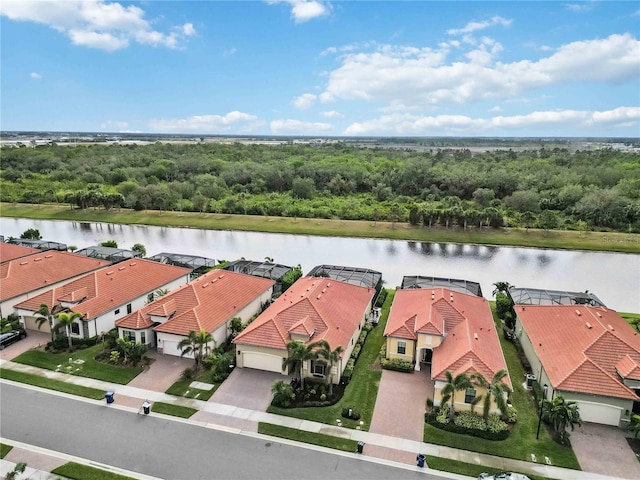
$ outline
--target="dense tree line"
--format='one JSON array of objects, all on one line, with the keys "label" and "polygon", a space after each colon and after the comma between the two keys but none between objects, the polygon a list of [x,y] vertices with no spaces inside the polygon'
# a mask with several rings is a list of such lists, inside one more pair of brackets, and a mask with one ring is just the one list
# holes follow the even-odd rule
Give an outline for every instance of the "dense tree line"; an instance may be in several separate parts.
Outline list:
[{"label": "dense tree line", "polygon": [[522,151],[506,149],[475,153],[467,149],[434,149],[421,151],[408,149],[366,148],[340,143],[317,145],[288,144],[272,146],[234,143],[158,144],[146,145],[43,146],[34,148],[2,149],[0,200],[7,202],[65,202],[76,208],[120,208],[172,210],[277,216],[407,221],[428,226],[459,227],[512,225],[523,227],[584,229],[593,228],[640,232],[640,153],[607,149],[572,151],[565,148],[539,148]]}]

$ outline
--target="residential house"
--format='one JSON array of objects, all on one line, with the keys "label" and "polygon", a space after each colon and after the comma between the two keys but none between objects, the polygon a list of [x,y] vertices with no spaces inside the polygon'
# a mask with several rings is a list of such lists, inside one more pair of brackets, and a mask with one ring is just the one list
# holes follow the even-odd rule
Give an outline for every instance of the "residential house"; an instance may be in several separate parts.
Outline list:
[{"label": "residential house", "polygon": [[[190,270],[141,259],[119,263],[87,274],[66,284],[46,291],[14,306],[28,328],[37,329],[37,312],[42,304],[59,311],[79,313],[83,316],[72,323],[70,330],[73,338],[90,338],[113,329],[117,320],[140,308],[153,299],[157,291],[171,291],[188,282]],[[45,323],[40,326],[42,331],[50,331],[49,325]]]},{"label": "residential house", "polygon": [[39,250],[34,248],[17,245],[9,243],[0,242],[0,263],[2,263],[39,252]]},{"label": "residential house", "polygon": [[239,317],[244,323],[261,311],[263,305],[271,299],[274,281],[221,270],[212,270],[174,291],[160,298],[116,322],[120,337],[157,347],[158,353],[180,356],[182,352],[178,347],[179,343],[188,336],[190,331],[206,331],[213,336],[213,347],[223,344],[229,338],[231,319]]},{"label": "residential house", "polygon": [[[415,362],[415,370],[429,369],[430,378],[434,381],[434,404],[439,406],[442,396],[441,392],[446,384],[445,372],[450,371],[454,377],[459,374],[481,374],[489,382],[500,369],[507,369],[487,299],[458,290],[434,287],[402,289],[396,291],[384,334],[386,338],[386,358]],[[460,410],[469,410],[474,399],[487,392],[478,387],[455,393],[455,409]],[[498,411],[497,405],[492,399],[490,411]],[[507,375],[502,381],[508,386],[512,385]]]},{"label": "residential house", "polygon": [[640,335],[613,310],[601,306],[579,305],[542,306],[534,305],[516,305],[516,335],[540,385],[548,385],[547,398],[552,398],[560,394],[567,400],[578,402],[581,417],[584,421],[612,425],[618,425],[629,422],[631,411],[640,411]]},{"label": "residential house", "polygon": [[[5,317],[16,312],[13,306],[51,289],[62,285],[98,269],[111,264],[107,261],[93,259],[67,252],[51,250],[35,253],[0,263],[0,316]],[[33,325],[27,325],[27,328],[38,328]],[[3,244],[2,249],[8,246]]]},{"label": "residential house", "polygon": [[[375,288],[356,285],[326,277],[302,277],[280,296],[252,323],[233,340],[236,346],[236,365],[240,368],[251,368],[276,372],[285,375],[291,373],[283,368],[283,361],[288,355],[286,344],[290,341],[298,341],[307,345],[322,340],[326,340],[333,351],[340,346],[344,349],[340,359],[330,374],[334,382],[340,378],[371,308],[376,292]],[[302,377],[316,376],[321,378],[328,374],[326,362],[313,360],[302,365]]]}]

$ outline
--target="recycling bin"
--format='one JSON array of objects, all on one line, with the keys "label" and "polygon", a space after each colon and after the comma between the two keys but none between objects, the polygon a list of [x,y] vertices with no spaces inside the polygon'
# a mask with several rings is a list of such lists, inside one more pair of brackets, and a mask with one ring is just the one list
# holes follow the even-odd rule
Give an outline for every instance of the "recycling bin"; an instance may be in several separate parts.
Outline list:
[{"label": "recycling bin", "polygon": [[142,406],[143,410],[144,415],[148,415],[150,412],[151,403],[147,401],[145,401]]},{"label": "recycling bin", "polygon": [[365,442],[361,441],[359,441],[357,445],[357,453],[361,454],[363,453],[363,449],[365,444]]},{"label": "recycling bin", "polygon": [[105,393],[106,404],[110,404],[114,402],[114,392],[110,391],[109,391]]},{"label": "recycling bin", "polygon": [[418,454],[416,459],[417,461],[417,466],[421,468],[423,468],[425,464],[425,455],[421,454]]}]

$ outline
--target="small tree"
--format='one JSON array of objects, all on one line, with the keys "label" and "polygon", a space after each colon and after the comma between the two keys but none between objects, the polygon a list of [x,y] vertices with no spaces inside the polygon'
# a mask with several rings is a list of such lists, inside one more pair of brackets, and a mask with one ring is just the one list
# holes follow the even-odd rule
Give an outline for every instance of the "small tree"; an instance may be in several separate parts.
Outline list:
[{"label": "small tree", "polygon": [[245,326],[242,321],[243,320],[239,317],[235,317],[231,319],[230,325],[231,337],[234,338],[245,328]]},{"label": "small tree", "polygon": [[271,390],[274,395],[273,402],[275,406],[282,407],[288,407],[295,396],[293,390],[292,386],[282,381],[278,381],[273,385]]},{"label": "small tree", "polygon": [[333,387],[334,383],[333,378],[333,366],[339,361],[341,353],[343,352],[343,348],[339,346],[332,350],[329,344],[326,340],[321,340],[310,345],[310,348],[314,350],[314,358],[320,358],[328,362],[329,374],[325,376],[329,383],[329,395],[333,396]]},{"label": "small tree", "polygon": [[143,244],[137,243],[132,246],[131,250],[136,252],[140,254],[141,256],[142,257],[146,257],[147,252],[145,247]]},{"label": "small tree", "polygon": [[102,242],[98,245],[105,247],[117,248],[118,246],[117,242],[114,240],[110,240]]},{"label": "small tree", "polygon": [[181,351],[181,356],[188,354],[193,354],[195,364],[194,369],[196,373],[199,371],[203,360],[209,353],[212,350],[209,344],[213,342],[213,338],[212,335],[204,330],[197,332],[191,330],[186,338],[185,338],[178,343],[178,347]]},{"label": "small tree", "polygon": [[446,403],[451,399],[451,404],[449,413],[450,417],[450,422],[453,422],[455,415],[455,409],[454,405],[455,401],[455,394],[457,391],[464,390],[472,386],[470,378],[467,374],[461,373],[453,377],[453,373],[447,370],[445,373],[446,383],[441,392],[442,398],[442,403]]},{"label": "small tree", "polygon": [[55,305],[50,309],[47,304],[42,303],[40,307],[37,312],[34,312],[38,315],[36,318],[36,323],[39,330],[45,322],[49,324],[50,330],[53,343],[54,337],[54,322],[55,316],[57,312],[57,308]]},{"label": "small tree", "polygon": [[38,229],[32,228],[26,230],[20,235],[20,239],[42,240],[42,237]]},{"label": "small tree", "polygon": [[501,369],[495,373],[490,382],[486,380],[484,376],[478,373],[472,376],[472,382],[487,390],[484,396],[483,411],[483,418],[488,425],[488,423],[491,401],[493,399],[501,413],[503,420],[507,415],[507,405],[505,395],[509,393],[511,389],[502,381],[508,374],[507,370]]},{"label": "small tree", "polygon": [[311,360],[314,356],[313,349],[311,346],[307,346],[300,342],[295,341],[291,341],[287,342],[286,346],[288,354],[287,358],[283,359],[283,369],[293,366],[296,370],[300,381],[301,388],[304,389],[304,379],[302,373],[303,362]]},{"label": "small tree", "polygon": [[61,312],[55,315],[57,322],[54,326],[54,330],[57,331],[64,327],[68,341],[69,352],[73,349],[71,334],[71,323],[72,325],[77,318],[82,318],[82,314],[75,312]]},{"label": "small tree", "polygon": [[542,407],[542,419],[551,425],[554,431],[555,436],[561,443],[566,444],[568,441],[569,434],[566,430],[569,426],[573,432],[575,426],[581,426],[582,422],[579,411],[579,407],[576,401],[566,401],[562,395],[558,395],[552,400],[544,400]]}]

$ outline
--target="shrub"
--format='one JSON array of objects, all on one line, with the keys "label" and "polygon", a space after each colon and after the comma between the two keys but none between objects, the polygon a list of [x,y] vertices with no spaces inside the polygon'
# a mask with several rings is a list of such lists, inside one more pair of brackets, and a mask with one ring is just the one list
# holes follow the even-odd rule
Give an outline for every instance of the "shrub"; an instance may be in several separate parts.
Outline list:
[{"label": "shrub", "polygon": [[449,423],[449,412],[450,408],[448,404],[446,403],[441,405],[440,406],[435,419],[437,424],[439,424],[444,425]]},{"label": "shrub", "polygon": [[476,414],[469,411],[462,411],[457,414],[454,419],[454,424],[458,426],[470,429],[482,430],[486,430],[487,428],[483,418],[479,415]]},{"label": "shrub", "polygon": [[386,343],[383,343],[383,344],[380,350],[379,355],[381,359],[386,359]]},{"label": "shrub", "polygon": [[359,345],[359,343],[355,345],[353,350],[351,354],[351,358],[356,359],[358,358],[362,348],[360,343]]},{"label": "shrub", "polygon": [[277,407],[281,407],[285,408],[290,406],[293,399],[295,399],[295,395],[292,386],[282,381],[279,381],[274,384],[272,388],[272,392],[274,395],[273,399],[272,404]]},{"label": "shrub", "polygon": [[386,289],[382,289],[380,292],[375,305],[377,307],[382,307],[387,297],[388,293]]},{"label": "shrub", "polygon": [[363,345],[365,341],[368,334],[368,332],[364,330],[361,333],[357,342],[358,344]]},{"label": "shrub", "polygon": [[389,359],[381,358],[381,364],[382,368],[389,370],[398,371],[406,373],[412,373],[414,370],[414,363],[412,362],[402,360],[398,359]]},{"label": "shrub", "polygon": [[373,331],[374,325],[371,323],[367,322],[367,324],[366,322],[363,328],[363,331],[370,332],[372,329]]},{"label": "shrub", "polygon": [[443,404],[439,408],[425,414],[425,421],[433,426],[453,433],[470,435],[489,440],[503,440],[507,438],[509,434],[508,428],[506,424],[502,422],[497,414],[490,414],[487,425],[483,420],[481,416],[470,412],[461,412],[457,414],[453,423],[449,423],[449,404]]},{"label": "shrub", "polygon": [[195,377],[195,371],[191,368],[186,368],[181,374],[181,379],[190,381],[194,379]]},{"label": "shrub", "polygon": [[513,406],[509,406],[507,409],[507,417],[506,422],[510,424],[513,424],[517,422],[517,411]]},{"label": "shrub", "polygon": [[355,365],[355,359],[351,358],[347,363],[342,375],[341,382],[341,383],[348,384],[350,381],[353,374],[353,372]]},{"label": "shrub", "polygon": [[344,409],[343,407],[341,414],[343,418],[347,418],[355,420],[359,420],[360,418],[360,414],[355,408],[351,407],[345,407]]}]

